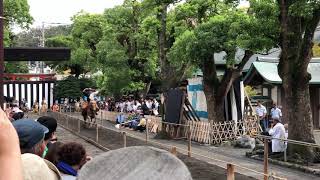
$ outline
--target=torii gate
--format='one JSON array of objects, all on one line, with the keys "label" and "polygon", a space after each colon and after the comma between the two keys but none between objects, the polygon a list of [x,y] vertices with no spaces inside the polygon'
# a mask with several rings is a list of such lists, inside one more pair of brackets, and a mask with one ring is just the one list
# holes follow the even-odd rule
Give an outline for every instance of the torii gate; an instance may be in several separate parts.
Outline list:
[{"label": "torii gate", "polygon": [[9,61],[65,61],[70,59],[70,52],[71,52],[69,48],[5,48],[4,50],[3,43],[3,38],[4,34],[3,29],[4,20],[3,5],[3,0],[0,0],[0,105],[3,109],[4,101],[3,86],[4,80],[3,82],[4,76],[4,60]]}]

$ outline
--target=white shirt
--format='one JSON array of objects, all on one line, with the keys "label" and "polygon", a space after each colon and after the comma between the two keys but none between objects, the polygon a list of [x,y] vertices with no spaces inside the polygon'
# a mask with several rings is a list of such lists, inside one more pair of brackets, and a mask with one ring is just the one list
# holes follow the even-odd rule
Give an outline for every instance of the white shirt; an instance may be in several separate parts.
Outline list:
[{"label": "white shirt", "polygon": [[257,106],[256,109],[256,114],[260,117],[264,116],[267,112],[265,106],[261,105],[259,106]]},{"label": "white shirt", "polygon": [[274,118],[278,118],[282,117],[282,114],[281,109],[280,109],[277,107],[273,108],[271,110],[271,117]]},{"label": "white shirt", "polygon": [[159,106],[159,104],[155,99],[154,104],[154,109],[156,109],[157,110]]},{"label": "white shirt", "polygon": [[17,107],[13,107],[15,108],[12,108],[12,111],[13,113],[24,112]]},{"label": "white shirt", "polygon": [[[286,135],[284,125],[280,123],[277,123],[274,127],[269,130],[269,135],[273,136],[271,137],[273,138],[286,139]],[[272,139],[272,152],[284,152],[286,148],[286,146],[285,141],[283,141],[276,139]]]},{"label": "white shirt", "polygon": [[146,104],[146,106],[149,108],[147,109],[152,109],[152,102],[151,101],[147,101]]}]

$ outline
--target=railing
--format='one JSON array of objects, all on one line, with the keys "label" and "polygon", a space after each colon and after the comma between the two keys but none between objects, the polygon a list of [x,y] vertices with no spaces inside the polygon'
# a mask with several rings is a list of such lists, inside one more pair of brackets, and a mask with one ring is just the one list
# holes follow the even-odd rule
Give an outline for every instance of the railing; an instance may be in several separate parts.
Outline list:
[{"label": "railing", "polygon": [[[214,158],[198,153],[193,152],[192,149],[191,139],[192,135],[192,129],[190,125],[183,125],[187,131],[187,144],[185,148],[177,147],[161,142],[155,140],[149,137],[152,134],[148,128],[145,132],[145,136],[144,138],[135,134],[122,129],[116,129],[105,126],[99,121],[95,124],[90,124],[96,126],[94,127],[95,131],[89,131],[94,134],[89,135],[95,139],[88,138],[86,133],[85,135],[81,134],[82,130],[82,126],[91,123],[86,122],[78,117],[74,117],[70,115],[63,113],[56,113],[48,114],[54,117],[58,120],[59,125],[67,129],[73,133],[96,145],[105,150],[112,150],[102,145],[101,142],[100,136],[108,136],[108,133],[113,132],[119,134],[118,138],[111,140],[123,141],[123,147],[128,147],[128,137],[130,137],[145,143],[140,145],[148,144],[168,150],[175,155],[179,152],[185,154],[186,154],[190,157],[199,157],[208,159],[219,162],[225,163],[227,170],[227,180],[234,180],[235,176],[235,168],[236,168],[252,172],[262,176],[266,179],[270,178],[282,180],[285,180],[286,178],[279,177],[273,174],[268,173],[268,164],[265,164],[264,169],[264,173],[254,170],[232,162],[228,162],[220,159]],[[182,126],[181,124],[163,123],[172,126]],[[138,143],[133,145],[139,145]]]}]

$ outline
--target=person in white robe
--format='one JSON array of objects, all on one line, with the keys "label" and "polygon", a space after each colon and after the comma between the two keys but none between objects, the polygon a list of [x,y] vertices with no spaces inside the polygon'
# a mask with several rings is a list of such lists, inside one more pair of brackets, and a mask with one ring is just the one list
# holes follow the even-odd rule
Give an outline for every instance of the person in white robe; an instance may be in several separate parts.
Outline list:
[{"label": "person in white robe", "polygon": [[280,121],[278,117],[274,117],[276,118],[273,118],[273,122],[272,127],[269,131],[269,135],[273,138],[277,138],[271,140],[272,142],[272,153],[276,153],[283,152],[286,150],[286,146],[285,141],[279,140],[280,139],[286,139],[285,127],[284,126]]}]

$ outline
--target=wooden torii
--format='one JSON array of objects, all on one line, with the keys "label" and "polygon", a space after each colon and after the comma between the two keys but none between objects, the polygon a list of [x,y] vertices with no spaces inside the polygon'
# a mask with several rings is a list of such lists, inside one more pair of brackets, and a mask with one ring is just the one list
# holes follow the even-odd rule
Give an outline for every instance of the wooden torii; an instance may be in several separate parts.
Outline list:
[{"label": "wooden torii", "polygon": [[[68,48],[5,48],[4,51],[4,60],[7,61],[66,61],[70,59],[71,50]],[[2,107],[4,102],[3,86],[4,80],[3,81],[4,77],[3,67],[2,66],[0,73],[0,103]]]},{"label": "wooden torii", "polygon": [[3,87],[4,79],[4,61],[59,61],[65,61],[70,59],[70,52],[71,52],[69,48],[5,48],[5,50],[3,45],[4,33],[4,22],[5,18],[4,15],[3,0],[0,0],[0,105],[3,109],[4,101]]}]

